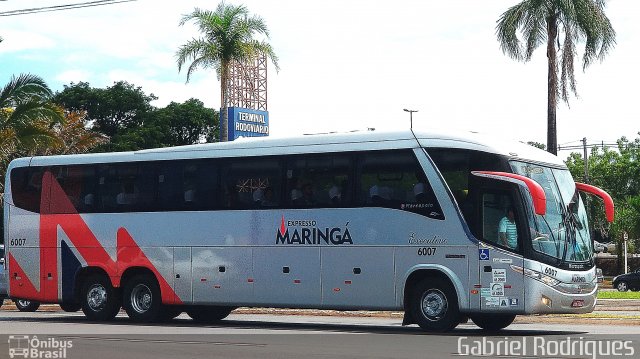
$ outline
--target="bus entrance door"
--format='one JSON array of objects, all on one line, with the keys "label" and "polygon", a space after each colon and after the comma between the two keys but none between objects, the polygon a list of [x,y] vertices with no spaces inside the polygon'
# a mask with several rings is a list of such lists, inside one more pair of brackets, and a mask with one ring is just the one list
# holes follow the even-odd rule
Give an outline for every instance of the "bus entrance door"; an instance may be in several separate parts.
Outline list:
[{"label": "bus entrance door", "polygon": [[494,247],[487,246],[481,243],[478,250],[479,254],[480,304],[481,311],[496,312],[517,312],[523,310],[524,306],[523,300],[524,296],[524,290],[523,275],[513,270],[511,266],[518,266],[522,269],[523,261],[522,257]]}]

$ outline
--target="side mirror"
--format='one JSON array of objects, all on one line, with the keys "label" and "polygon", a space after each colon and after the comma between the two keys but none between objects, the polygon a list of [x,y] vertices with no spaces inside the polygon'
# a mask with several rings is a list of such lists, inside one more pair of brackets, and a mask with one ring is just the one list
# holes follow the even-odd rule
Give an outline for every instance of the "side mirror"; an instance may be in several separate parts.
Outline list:
[{"label": "side mirror", "polygon": [[530,195],[534,206],[535,213],[539,215],[546,215],[546,196],[542,186],[530,178],[516,174],[503,172],[483,171],[472,171],[471,173],[476,176],[504,181],[514,183],[525,188]]},{"label": "side mirror", "polygon": [[614,203],[611,197],[608,193],[601,189],[597,187],[591,185],[580,183],[576,183],[576,187],[579,191],[584,192],[600,197],[604,201],[606,218],[608,222],[613,222],[614,218]]}]

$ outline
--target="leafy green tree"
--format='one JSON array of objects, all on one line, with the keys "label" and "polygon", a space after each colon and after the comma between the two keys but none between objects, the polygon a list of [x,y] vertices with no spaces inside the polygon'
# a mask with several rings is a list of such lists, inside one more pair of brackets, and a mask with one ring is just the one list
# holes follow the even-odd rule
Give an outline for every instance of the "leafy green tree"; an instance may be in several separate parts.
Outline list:
[{"label": "leafy green tree", "polygon": [[226,84],[229,77],[230,64],[234,61],[242,63],[252,59],[261,54],[265,55],[271,59],[277,70],[279,69],[277,57],[269,43],[254,39],[255,35],[269,36],[267,27],[263,19],[258,16],[250,16],[247,7],[227,4],[223,1],[217,7],[215,11],[204,10],[197,8],[191,13],[183,16],[180,22],[181,26],[191,21],[195,23],[204,37],[190,40],[180,47],[176,54],[179,72],[186,63],[190,62],[187,72],[187,83],[193,71],[199,68],[208,69],[212,68],[216,71],[221,84],[221,100],[222,108],[220,141],[228,141],[228,124],[227,111],[228,97]]},{"label": "leafy green tree", "polygon": [[76,84],[65,85],[63,90],[55,95],[54,101],[69,111],[86,111],[86,122],[93,125],[93,129],[107,136],[112,137],[127,129],[135,128],[141,124],[143,115],[152,110],[151,101],[158,99],[152,94],[147,95],[141,88],[124,81],[118,81],[112,86],[105,88],[94,88],[84,81]]},{"label": "leafy green tree", "polygon": [[143,118],[143,124],[139,127],[127,131],[113,138],[111,145],[113,149],[121,151],[195,144],[202,142],[216,142],[218,137],[218,112],[212,109],[204,107],[203,103],[196,99],[191,99],[181,104],[173,102],[166,107],[149,112]]},{"label": "leafy green tree", "polygon": [[[547,142],[547,151],[557,155],[556,109],[559,96],[567,105],[570,91],[577,96],[574,68],[574,59],[577,55],[576,43],[584,39],[585,45],[582,62],[583,70],[596,60],[602,60],[615,44],[615,32],[604,11],[606,0],[524,0],[510,8],[500,16],[497,26],[497,35],[502,51],[515,60],[526,62],[530,60],[535,49],[546,42],[548,63]],[[519,33],[523,39],[518,38]]]},{"label": "leafy green tree", "polygon": [[[591,151],[588,161],[590,183],[603,189],[612,196],[615,206],[615,221],[610,225],[606,222],[601,202],[596,200],[590,202],[591,223],[598,232],[602,233],[603,237],[616,241],[620,257],[621,254],[623,232],[627,232],[630,238],[640,238],[640,138],[630,141],[624,137],[617,141],[618,145],[616,149],[594,147]],[[584,160],[580,154],[573,152],[565,162],[575,178],[583,178]]]}]

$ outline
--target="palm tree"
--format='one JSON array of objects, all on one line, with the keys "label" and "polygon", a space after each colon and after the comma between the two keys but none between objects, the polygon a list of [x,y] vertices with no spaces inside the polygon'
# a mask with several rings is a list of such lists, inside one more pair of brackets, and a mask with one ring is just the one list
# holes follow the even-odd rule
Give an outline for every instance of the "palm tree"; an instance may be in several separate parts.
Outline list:
[{"label": "palm tree", "polygon": [[54,126],[64,121],[63,113],[60,108],[49,102],[52,96],[52,92],[42,79],[37,76],[29,74],[22,74],[17,77],[12,77],[9,83],[4,86],[0,92],[0,189],[3,188],[5,170],[10,160],[19,156],[32,155],[37,153],[38,149],[44,146],[57,146],[59,141],[54,130]]},{"label": "palm tree", "polygon": [[217,7],[215,11],[203,10],[197,8],[191,13],[183,16],[180,22],[181,26],[193,20],[204,37],[190,40],[180,47],[176,54],[179,71],[186,62],[191,61],[187,73],[187,83],[193,71],[199,68],[214,68],[221,82],[221,100],[223,111],[220,121],[221,125],[221,141],[228,141],[227,84],[231,62],[236,61],[242,63],[263,54],[270,58],[277,70],[279,70],[277,57],[272,48],[267,42],[254,39],[254,35],[262,35],[268,38],[269,34],[264,20],[258,16],[250,16],[246,7],[242,5],[238,6],[227,4],[223,1]]},{"label": "palm tree", "polygon": [[[585,41],[584,54],[582,60],[583,70],[596,60],[602,61],[611,48],[615,45],[615,32],[604,11],[606,0],[525,0],[502,13],[497,25],[497,35],[502,51],[516,60],[526,62],[530,60],[535,49],[546,41],[548,64],[548,110],[547,151],[557,155],[556,109],[559,96],[568,105],[569,91],[577,96],[574,68],[574,59],[577,54],[576,45],[578,41]],[[517,36],[520,31],[523,41]]]},{"label": "palm tree", "polygon": [[59,107],[49,102],[53,94],[43,80],[37,76],[29,74],[22,74],[17,77],[12,77],[9,83],[0,91],[0,162],[6,162],[13,153],[24,154],[29,154],[39,146],[57,143],[57,137],[53,129],[54,124],[64,122],[63,112]]}]

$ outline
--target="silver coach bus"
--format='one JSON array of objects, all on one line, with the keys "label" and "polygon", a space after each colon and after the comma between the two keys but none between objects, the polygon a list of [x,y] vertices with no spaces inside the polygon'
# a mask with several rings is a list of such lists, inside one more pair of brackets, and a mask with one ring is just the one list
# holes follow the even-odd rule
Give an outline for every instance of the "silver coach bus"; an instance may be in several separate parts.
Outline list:
[{"label": "silver coach bus", "polygon": [[196,321],[220,321],[238,306],[257,307],[388,310],[405,310],[404,324],[417,324],[426,330],[446,332],[468,317],[482,328],[494,330],[508,326],[517,315],[540,313],[585,313],[594,310],[597,290],[593,251],[585,210],[578,189],[603,197],[609,220],[614,216],[610,196],[595,187],[575,183],[565,165],[557,157],[522,143],[497,140],[470,133],[373,132],[306,136],[286,139],[265,138],[132,152],[23,158],[11,162],[7,173],[4,211],[7,277],[10,298],[60,304],[65,311],[82,310],[90,320],[111,320],[123,306],[131,319],[144,322],[173,318],[184,311]]}]

